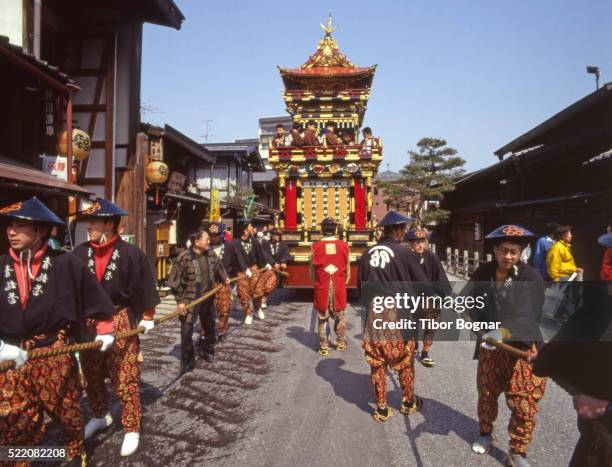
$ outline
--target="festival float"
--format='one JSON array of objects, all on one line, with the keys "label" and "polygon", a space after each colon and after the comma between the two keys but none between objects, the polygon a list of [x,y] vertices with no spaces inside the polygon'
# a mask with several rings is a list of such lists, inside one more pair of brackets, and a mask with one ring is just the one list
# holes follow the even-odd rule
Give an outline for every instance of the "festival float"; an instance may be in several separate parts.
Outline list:
[{"label": "festival float", "polygon": [[326,216],[334,219],[340,225],[339,236],[350,244],[351,256],[351,279],[349,287],[354,288],[356,284],[358,259],[366,248],[374,244],[374,223],[372,217],[372,181],[382,160],[382,141],[378,138],[375,145],[359,145],[360,133],[377,65],[362,68],[355,65],[341,52],[332,34],[334,30],[330,16],[327,26],[322,25],[326,35],[319,41],[316,51],[298,68],[278,67],[285,88],[283,95],[287,112],[304,128],[309,120],[314,120],[320,132],[328,122],[334,122],[339,132],[350,132],[354,144],[341,144],[333,146],[283,146],[270,149],[269,162],[278,175],[281,214],[279,223],[284,232],[283,237],[294,259],[287,267],[290,274],[287,286],[298,288],[312,287],[308,272],[311,244],[321,238],[320,223]]}]

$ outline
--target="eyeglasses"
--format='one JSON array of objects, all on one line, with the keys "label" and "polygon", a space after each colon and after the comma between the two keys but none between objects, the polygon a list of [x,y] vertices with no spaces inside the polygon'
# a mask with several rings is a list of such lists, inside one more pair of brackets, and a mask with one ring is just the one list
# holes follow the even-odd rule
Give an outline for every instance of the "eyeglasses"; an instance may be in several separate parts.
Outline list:
[{"label": "eyeglasses", "polygon": [[519,256],[520,255],[522,251],[519,249],[511,249],[499,247],[495,247],[495,251],[503,256],[510,254],[510,256],[515,257]]}]

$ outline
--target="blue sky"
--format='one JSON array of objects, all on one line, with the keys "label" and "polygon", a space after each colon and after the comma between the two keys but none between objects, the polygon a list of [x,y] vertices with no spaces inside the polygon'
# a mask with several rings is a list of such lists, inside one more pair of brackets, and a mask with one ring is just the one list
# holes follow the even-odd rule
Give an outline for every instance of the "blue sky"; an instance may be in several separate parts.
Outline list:
[{"label": "blue sky", "polygon": [[407,163],[407,153],[422,136],[444,137],[466,161],[468,171],[495,163],[493,151],[595,89],[594,76],[586,74],[585,65],[599,65],[602,73],[601,82],[612,81],[612,54],[610,24],[612,1],[400,1],[335,1],[283,2],[175,0],[186,18],[181,31],[145,24],[143,43],[142,102],[164,113],[145,112],[145,120],[154,123],[169,123],[197,141],[203,141],[205,120],[211,119],[209,143],[257,136],[259,117],[286,115],[281,95],[283,86],[276,65],[299,67],[313,51],[323,33],[318,23],[325,22],[330,8],[338,28],[334,34],[342,51],[358,66],[378,65],[365,122],[384,140],[385,162],[395,171]]}]

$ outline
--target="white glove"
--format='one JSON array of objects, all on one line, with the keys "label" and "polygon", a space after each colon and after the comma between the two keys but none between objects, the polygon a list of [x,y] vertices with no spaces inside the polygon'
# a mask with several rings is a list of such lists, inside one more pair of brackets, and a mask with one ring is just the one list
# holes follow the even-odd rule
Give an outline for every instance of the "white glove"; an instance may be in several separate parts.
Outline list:
[{"label": "white glove", "polygon": [[100,335],[96,335],[95,340],[96,341],[100,341],[102,342],[102,346],[100,349],[101,353],[107,350],[113,345],[114,341],[115,340],[113,335],[109,334],[102,334]]},{"label": "white glove", "polygon": [[11,360],[15,361],[15,365],[17,369],[23,366],[26,362],[28,358],[27,352],[19,347],[2,342],[0,346],[0,361],[7,361]]},{"label": "white glove", "polygon": [[144,334],[146,334],[153,329],[155,325],[153,320],[148,320],[144,319],[140,321],[138,326],[140,327],[141,325],[144,329]]},{"label": "white glove", "polygon": [[268,263],[267,265],[266,263],[265,269],[268,270],[272,269],[272,266]]},{"label": "white glove", "polygon": [[[497,329],[495,329],[483,335],[483,338],[491,338],[497,341],[502,342],[503,338],[502,335],[501,330]],[[496,347],[486,342],[483,342],[480,346],[488,350],[494,350],[497,348]]]},{"label": "white glove", "polygon": [[252,277],[252,275],[253,275],[251,270],[249,269],[247,269],[245,273],[248,278]]}]

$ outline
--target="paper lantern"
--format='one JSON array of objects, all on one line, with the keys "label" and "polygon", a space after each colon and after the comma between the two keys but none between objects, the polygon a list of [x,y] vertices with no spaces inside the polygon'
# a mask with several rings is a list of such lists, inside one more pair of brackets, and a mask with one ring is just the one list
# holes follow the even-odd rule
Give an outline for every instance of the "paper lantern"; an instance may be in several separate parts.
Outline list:
[{"label": "paper lantern", "polygon": [[146,168],[146,172],[147,180],[151,183],[156,183],[160,184],[166,182],[169,176],[169,170],[167,165],[163,162],[158,160],[154,160],[149,163]]},{"label": "paper lantern", "polygon": [[[73,128],[72,133],[72,150],[74,159],[80,161],[86,159],[89,155],[91,148],[91,140],[88,134],[84,131],[77,128]],[[58,141],[57,148],[58,153],[63,156],[67,156],[67,131],[64,131],[60,136]]]}]

